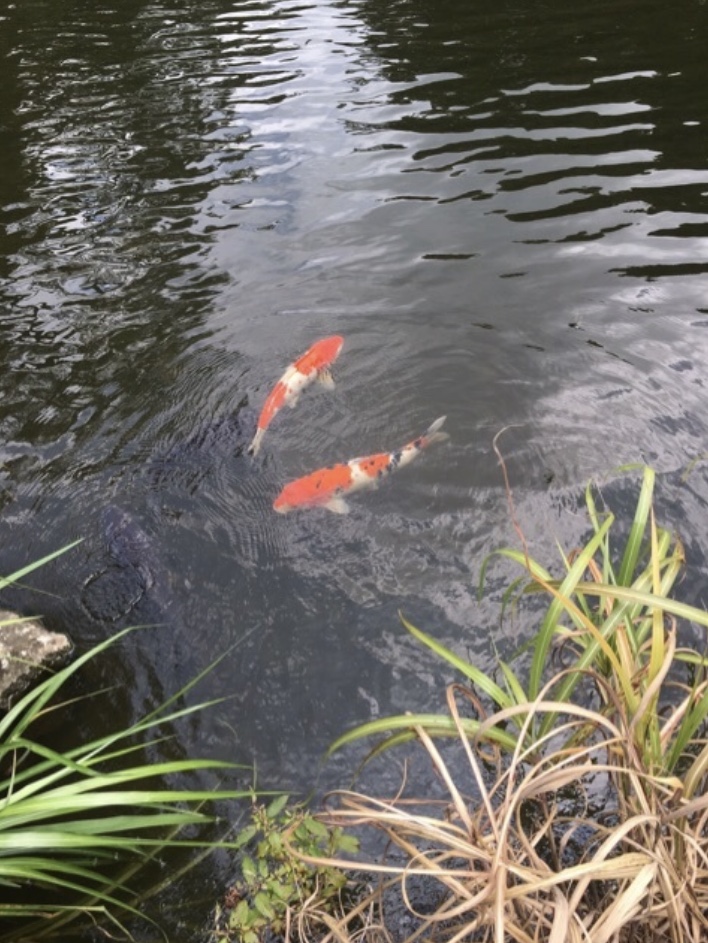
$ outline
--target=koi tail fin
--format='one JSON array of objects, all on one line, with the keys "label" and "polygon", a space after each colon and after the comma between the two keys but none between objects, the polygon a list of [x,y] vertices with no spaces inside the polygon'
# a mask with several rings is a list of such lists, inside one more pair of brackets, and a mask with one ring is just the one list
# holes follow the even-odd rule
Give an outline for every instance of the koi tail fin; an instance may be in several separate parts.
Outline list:
[{"label": "koi tail fin", "polygon": [[265,428],[258,428],[256,433],[251,443],[247,449],[247,455],[256,456],[260,449],[262,440],[265,433]]},{"label": "koi tail fin", "polygon": [[450,438],[448,434],[441,430],[447,416],[442,416],[435,420],[422,436],[423,442],[423,447],[427,447],[433,444],[446,441]]}]

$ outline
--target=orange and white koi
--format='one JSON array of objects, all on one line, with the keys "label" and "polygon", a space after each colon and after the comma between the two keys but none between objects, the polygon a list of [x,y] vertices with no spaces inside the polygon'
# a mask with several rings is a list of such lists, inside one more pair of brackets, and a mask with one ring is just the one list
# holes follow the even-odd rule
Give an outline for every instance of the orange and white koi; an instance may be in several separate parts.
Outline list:
[{"label": "orange and white koi", "polygon": [[343,497],[363,489],[376,488],[381,480],[392,472],[409,464],[426,448],[433,444],[447,439],[448,435],[440,430],[446,417],[442,416],[433,423],[425,433],[396,451],[376,454],[318,470],[285,485],[273,504],[274,509],[281,514],[292,510],[321,506],[335,513],[346,514],[350,509]]},{"label": "orange and white koi", "polygon": [[259,416],[256,433],[247,450],[250,455],[257,455],[265,432],[273,419],[283,406],[295,407],[302,391],[316,380],[329,389],[335,388],[330,367],[337,358],[343,345],[343,338],[336,335],[316,341],[305,353],[289,366],[268,396]]}]

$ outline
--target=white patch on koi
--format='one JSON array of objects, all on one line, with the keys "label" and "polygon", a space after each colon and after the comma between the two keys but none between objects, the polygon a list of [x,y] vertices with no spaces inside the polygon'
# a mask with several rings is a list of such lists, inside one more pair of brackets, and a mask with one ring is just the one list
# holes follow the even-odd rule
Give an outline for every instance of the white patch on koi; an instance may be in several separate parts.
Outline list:
[{"label": "white patch on koi", "polygon": [[345,493],[356,491],[369,487],[375,487],[376,483],[376,478],[371,476],[364,471],[361,465],[362,459],[356,459],[347,463],[350,469],[351,479],[349,486],[345,488]]},{"label": "white patch on koi", "polygon": [[[309,374],[305,374],[291,364],[278,382],[285,386],[285,392],[282,405],[295,408],[299,400],[301,392],[314,382],[318,375],[318,371],[314,370]],[[258,454],[266,429],[258,429],[251,444],[248,449],[248,454],[254,455]],[[271,423],[280,409],[276,409],[271,417]]]},{"label": "white patch on koi", "polygon": [[297,403],[301,392],[315,380],[316,372],[308,375],[301,372],[293,367],[286,378],[282,381],[286,387],[286,391],[284,399],[284,404],[294,408]]}]

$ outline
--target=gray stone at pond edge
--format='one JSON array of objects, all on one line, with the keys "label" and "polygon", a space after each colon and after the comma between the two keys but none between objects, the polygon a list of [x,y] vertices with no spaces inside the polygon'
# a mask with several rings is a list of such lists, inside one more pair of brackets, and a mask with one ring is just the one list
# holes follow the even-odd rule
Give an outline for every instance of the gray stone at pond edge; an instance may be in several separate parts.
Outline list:
[{"label": "gray stone at pond edge", "polygon": [[48,631],[36,620],[17,621],[22,618],[15,613],[0,609],[0,710],[7,710],[24,691],[37,681],[45,670],[57,667],[67,659],[72,649],[72,643],[66,635]]}]

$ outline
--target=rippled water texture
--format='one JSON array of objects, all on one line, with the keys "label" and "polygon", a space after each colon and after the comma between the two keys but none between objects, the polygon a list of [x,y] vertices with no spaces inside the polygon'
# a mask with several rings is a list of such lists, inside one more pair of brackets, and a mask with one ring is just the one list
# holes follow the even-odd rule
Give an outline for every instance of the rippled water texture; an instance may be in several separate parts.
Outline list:
[{"label": "rippled water texture", "polygon": [[[708,6],[701,0],[538,4],[460,0],[316,2],[27,0],[0,4],[0,567],[5,572],[80,535],[82,546],[32,583],[52,596],[18,589],[5,600],[69,630],[82,647],[132,621],[162,624],[131,637],[93,679],[119,681],[108,716],[131,716],[229,649],[205,688],[232,700],[179,735],[184,749],[258,762],[264,782],[310,787],[325,746],[347,726],[380,713],[440,704],[440,678],[397,624],[398,608],[446,642],[491,664],[490,636],[506,652],[524,636],[523,619],[499,627],[497,600],[474,600],[480,562],[491,549],[515,540],[491,439],[500,430],[520,516],[537,553],[553,554],[555,536],[568,545],[583,534],[581,486],[626,461],[651,461],[661,473],[662,513],[687,541],[694,599],[702,599],[708,492],[703,462],[683,484],[679,472],[708,450],[708,56]],[[444,413],[451,439],[372,492],[354,497],[347,518],[317,511],[280,517],[270,507],[283,482],[326,464],[402,445]],[[245,455],[262,402],[286,366],[318,337],[344,335],[333,394],[315,387],[275,419],[257,460]],[[321,784],[338,783],[352,763],[345,759],[321,773]],[[608,497],[628,507],[632,489],[608,488]]]}]

